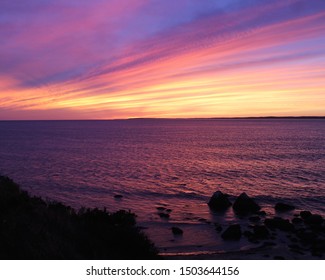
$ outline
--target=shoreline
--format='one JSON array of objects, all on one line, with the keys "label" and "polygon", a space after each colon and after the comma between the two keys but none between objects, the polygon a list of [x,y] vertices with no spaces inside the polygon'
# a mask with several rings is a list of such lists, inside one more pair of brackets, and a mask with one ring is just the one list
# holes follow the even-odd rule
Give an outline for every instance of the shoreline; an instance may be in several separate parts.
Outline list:
[{"label": "shoreline", "polygon": [[[77,212],[70,207],[57,202],[49,202],[37,197],[31,197],[9,178],[0,176],[0,201],[9,197],[11,201],[6,207],[14,212],[9,216],[13,225],[22,223],[21,214],[15,210],[17,197],[23,196],[23,203],[18,207],[23,208],[27,205],[37,211],[41,211],[43,218],[36,216],[38,220],[37,224],[31,226],[37,228],[44,224],[45,220],[53,215],[52,210],[56,209],[57,219],[70,222],[70,217],[82,216],[90,213],[88,220],[91,224],[93,218],[99,222],[94,224],[99,230],[107,221],[106,217],[98,220],[98,215],[108,217],[120,212],[127,225],[126,234],[142,237],[150,253],[148,258],[163,258],[168,260],[179,259],[204,259],[208,260],[219,259],[253,259],[257,260],[278,259],[323,259],[325,252],[325,223],[323,218],[308,211],[300,211],[300,214],[293,212],[290,205],[283,203],[279,207],[284,207],[278,214],[285,213],[289,220],[276,215],[271,217],[261,209],[247,213],[237,213],[240,218],[238,223],[224,221],[224,224],[214,223],[207,220],[203,221],[207,227],[214,226],[215,235],[219,238],[222,246],[215,245],[209,247],[192,245],[192,250],[189,246],[177,247],[177,241],[174,248],[170,247],[169,251],[159,246],[159,252],[154,253],[157,247],[149,240],[145,229],[135,225],[135,215],[124,210],[113,213],[106,212],[106,210],[83,208]],[[183,235],[196,234],[195,231],[189,232],[184,225],[168,222],[163,226],[176,241],[181,239]],[[40,233],[33,229],[30,236],[35,244],[39,244]],[[226,236],[225,232],[234,227],[238,227],[240,232],[233,232]],[[226,198],[231,200],[231,204],[235,204],[240,196],[236,198],[225,194]],[[119,240],[118,235],[113,234],[110,242],[115,242]],[[163,207],[159,207],[158,213],[168,215]],[[129,255],[125,252],[118,257],[125,260]],[[0,234],[4,235],[4,223],[0,228]],[[136,259],[138,252],[133,252],[131,259]],[[220,209],[211,209],[221,216]],[[202,226],[198,225],[195,230],[201,230]],[[0,253],[0,258],[4,259],[5,255]],[[113,226],[107,233],[115,230]],[[3,221],[8,219],[8,217],[2,217]],[[51,228],[47,234],[52,235]],[[46,251],[46,247],[38,249]],[[67,225],[62,225],[60,220],[59,225],[64,227]],[[13,238],[10,242],[18,241]],[[62,258],[72,259],[71,256]],[[23,224],[28,229],[29,225]],[[9,258],[15,260],[15,256]],[[231,206],[227,204],[226,209]],[[72,222],[73,227],[77,225]],[[51,245],[46,241],[47,246]],[[67,234],[64,229],[63,234]],[[25,238],[23,233],[21,238]],[[153,240],[152,236],[148,237]]]}]

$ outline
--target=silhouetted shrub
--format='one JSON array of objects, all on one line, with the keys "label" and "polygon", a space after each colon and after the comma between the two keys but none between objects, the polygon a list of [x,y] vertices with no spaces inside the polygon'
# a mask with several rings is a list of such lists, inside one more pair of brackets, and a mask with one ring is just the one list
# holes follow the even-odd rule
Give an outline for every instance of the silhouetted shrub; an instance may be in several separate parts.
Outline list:
[{"label": "silhouetted shrub", "polygon": [[119,211],[115,213],[110,213],[105,210],[82,208],[77,212],[72,208],[58,202],[47,202],[38,197],[31,197],[27,192],[23,191],[8,177],[0,176],[0,259],[154,259],[158,258],[157,250],[151,242],[140,230],[136,225],[136,215],[126,211]]}]

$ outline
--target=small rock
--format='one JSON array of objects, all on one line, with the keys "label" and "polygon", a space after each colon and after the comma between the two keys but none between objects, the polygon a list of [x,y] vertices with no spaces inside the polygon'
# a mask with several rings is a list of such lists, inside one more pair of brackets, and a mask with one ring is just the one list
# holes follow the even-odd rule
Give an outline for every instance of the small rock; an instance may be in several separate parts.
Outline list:
[{"label": "small rock", "polygon": [[254,222],[258,222],[262,219],[258,216],[251,216],[253,217],[249,217],[249,221]]},{"label": "small rock", "polygon": [[294,230],[294,226],[289,221],[279,217],[276,217],[272,219],[265,219],[264,224],[271,229],[278,229],[284,231],[292,231]]},{"label": "small rock", "polygon": [[307,217],[307,218],[304,219],[305,223],[311,225],[321,225],[323,223],[323,219],[322,216],[316,214],[312,214],[312,215]]},{"label": "small rock", "polygon": [[231,204],[229,200],[228,201],[228,196],[220,191],[216,191],[212,196],[209,201],[208,204],[210,208],[216,211],[225,211]]},{"label": "small rock", "polygon": [[170,218],[170,215],[166,213],[158,213],[158,214],[161,218],[168,219]]},{"label": "small rock", "polygon": [[116,194],[118,195],[114,195],[115,200],[116,199],[120,199],[123,198],[123,195],[122,195]]},{"label": "small rock", "polygon": [[252,238],[253,237],[253,233],[250,231],[245,231],[244,230],[243,235],[248,238]]},{"label": "small rock", "polygon": [[307,218],[311,216],[313,214],[309,211],[301,211],[300,214],[301,218],[305,220]]},{"label": "small rock", "polygon": [[264,211],[258,211],[256,214],[260,216],[266,216],[266,212]]},{"label": "small rock", "polygon": [[183,234],[183,230],[178,227],[172,227],[171,229],[173,234],[176,235],[182,235]]},{"label": "small rock", "polygon": [[292,219],[292,223],[295,224],[301,224],[302,223],[302,219],[300,218],[295,217],[295,218]]},{"label": "small rock", "polygon": [[260,206],[251,198],[245,193],[242,193],[235,201],[233,205],[233,207],[234,211],[238,214],[246,214],[252,212],[256,212],[260,210]]},{"label": "small rock", "polygon": [[155,208],[159,211],[163,211],[167,208],[163,207],[157,207]]},{"label": "small rock", "polygon": [[281,203],[276,203],[275,208],[276,211],[281,212],[291,211],[295,209],[295,206],[289,204],[283,203],[279,202]]},{"label": "small rock", "polygon": [[265,226],[261,225],[256,225],[253,229],[254,233],[254,237],[258,238],[259,239],[265,239],[269,237],[270,233],[269,231]]},{"label": "small rock", "polygon": [[323,239],[318,239],[317,241],[312,244],[311,249],[313,255],[315,256],[322,257],[322,256],[325,252],[325,240]]},{"label": "small rock", "polygon": [[234,224],[236,225],[231,225],[222,233],[221,237],[225,240],[239,240],[241,238],[242,234],[241,228],[239,224]]},{"label": "small rock", "polygon": [[311,230],[302,229],[298,231],[297,230],[296,234],[299,239],[304,243],[307,244],[311,243],[317,238],[317,234],[316,233],[311,231]]},{"label": "small rock", "polygon": [[167,214],[168,213],[172,212],[172,209],[166,209]]},{"label": "small rock", "polygon": [[215,229],[217,232],[221,232],[222,230],[222,226],[220,224],[216,223],[214,223]]}]

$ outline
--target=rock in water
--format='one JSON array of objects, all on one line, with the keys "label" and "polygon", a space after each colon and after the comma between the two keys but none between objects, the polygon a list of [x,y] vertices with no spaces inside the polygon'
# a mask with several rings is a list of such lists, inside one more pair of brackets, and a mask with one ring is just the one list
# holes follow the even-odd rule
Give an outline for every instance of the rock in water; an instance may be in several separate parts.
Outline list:
[{"label": "rock in water", "polygon": [[249,217],[249,221],[256,223],[254,222],[258,222],[262,219],[258,216],[251,216],[253,217]]},{"label": "rock in water", "polygon": [[264,239],[268,238],[270,233],[269,232],[267,228],[265,226],[261,225],[256,225],[256,227],[255,225],[253,229],[254,231],[254,236],[258,239]]},{"label": "rock in water", "polygon": [[165,219],[169,219],[170,217],[170,215],[166,213],[164,213],[158,212],[160,213],[156,213],[161,217],[159,218]]},{"label": "rock in water", "polygon": [[175,235],[182,235],[183,234],[183,230],[177,227],[172,227],[171,230],[172,228],[172,233]]},{"label": "rock in water", "polygon": [[220,191],[216,191],[212,196],[209,201],[208,204],[211,209],[218,211],[224,211],[229,207],[231,206],[231,202],[228,200],[228,196],[224,194]]},{"label": "rock in water", "polygon": [[238,214],[246,214],[259,211],[260,210],[260,206],[251,198],[244,192],[236,199],[233,205],[233,207],[234,211]]},{"label": "rock in water", "polygon": [[301,218],[305,220],[305,219],[310,217],[311,215],[312,217],[312,213],[309,211],[301,211],[300,214]]},{"label": "rock in water", "polygon": [[295,209],[295,206],[289,204],[283,203],[279,202],[281,203],[276,203],[275,208],[276,211],[281,212],[291,211]]},{"label": "rock in water", "polygon": [[225,240],[239,240],[241,238],[242,234],[241,228],[239,224],[234,224],[236,225],[231,225],[222,233],[221,237]]},{"label": "rock in water", "polygon": [[290,220],[286,220],[280,217],[275,217],[272,219],[265,219],[265,221],[264,222],[266,226],[272,229],[278,229],[284,231],[293,231],[294,229],[293,223],[292,225],[289,221]]},{"label": "rock in water", "polygon": [[292,223],[295,224],[301,224],[303,220],[300,218],[299,218],[296,217],[292,219]]},{"label": "rock in water", "polygon": [[322,216],[321,216],[317,214],[312,214],[312,215],[308,217],[304,220],[306,224],[313,225],[321,225],[323,223],[323,219]]}]

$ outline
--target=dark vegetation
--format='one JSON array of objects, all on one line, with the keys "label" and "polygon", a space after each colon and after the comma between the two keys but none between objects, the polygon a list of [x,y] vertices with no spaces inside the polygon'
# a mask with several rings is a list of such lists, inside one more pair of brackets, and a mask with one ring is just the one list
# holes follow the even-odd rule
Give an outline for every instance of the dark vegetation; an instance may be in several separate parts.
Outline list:
[{"label": "dark vegetation", "polygon": [[26,191],[22,191],[19,186],[7,177],[0,176],[0,259],[98,259],[158,259],[157,250],[154,246],[136,225],[135,215],[131,212],[121,211],[110,213],[105,210],[81,208],[77,213],[73,208],[57,202],[48,202],[38,197],[32,197]]}]

